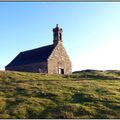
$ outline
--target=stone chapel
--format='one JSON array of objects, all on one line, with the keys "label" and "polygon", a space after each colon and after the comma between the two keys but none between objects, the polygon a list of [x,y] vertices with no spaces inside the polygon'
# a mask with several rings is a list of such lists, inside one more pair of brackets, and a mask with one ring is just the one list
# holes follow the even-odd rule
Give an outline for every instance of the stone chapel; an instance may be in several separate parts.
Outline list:
[{"label": "stone chapel", "polygon": [[57,74],[71,74],[72,72],[72,65],[69,57],[63,45],[62,36],[62,29],[58,27],[58,23],[55,28],[53,30],[53,44],[49,45],[34,49],[25,51],[24,52],[20,52],[6,67],[5,65],[5,70],[13,71],[30,72],[40,73]]}]

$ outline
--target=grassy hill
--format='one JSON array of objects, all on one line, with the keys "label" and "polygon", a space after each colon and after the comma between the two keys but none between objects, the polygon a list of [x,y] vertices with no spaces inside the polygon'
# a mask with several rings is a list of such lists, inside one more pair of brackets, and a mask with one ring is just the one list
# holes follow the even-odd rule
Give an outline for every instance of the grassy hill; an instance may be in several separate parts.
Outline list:
[{"label": "grassy hill", "polygon": [[0,74],[0,118],[56,118],[90,118],[120,118],[120,71],[104,71],[88,70],[86,71],[78,71],[71,75],[65,75],[61,76],[38,74],[33,73],[11,72],[7,72],[1,71]]}]

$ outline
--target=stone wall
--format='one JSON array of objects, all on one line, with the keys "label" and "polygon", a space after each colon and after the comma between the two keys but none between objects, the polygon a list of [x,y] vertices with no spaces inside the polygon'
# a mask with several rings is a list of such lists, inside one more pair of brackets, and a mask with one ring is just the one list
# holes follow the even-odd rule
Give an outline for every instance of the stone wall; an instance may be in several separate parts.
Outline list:
[{"label": "stone wall", "polygon": [[72,67],[71,62],[67,54],[65,49],[64,48],[62,44],[62,42],[59,42],[54,49],[52,53],[49,57],[48,62],[48,73],[51,74],[59,74],[59,70],[60,68],[64,69],[64,74],[71,74],[72,72]]},{"label": "stone wall", "polygon": [[61,75],[63,71],[63,74],[71,74],[72,72],[72,67],[71,62],[67,54],[65,49],[62,44],[63,43],[59,41],[57,44],[53,44],[55,45],[55,47],[52,52],[48,59],[47,58],[46,62],[42,62],[38,63],[29,64],[17,66],[6,67],[6,70],[15,71],[27,72],[42,73],[55,74],[59,74],[61,70]]},{"label": "stone wall", "polygon": [[48,73],[47,66],[47,62],[42,62],[38,63],[28,64],[26,65],[14,66],[6,68],[6,70],[15,71],[28,72],[42,73]]}]

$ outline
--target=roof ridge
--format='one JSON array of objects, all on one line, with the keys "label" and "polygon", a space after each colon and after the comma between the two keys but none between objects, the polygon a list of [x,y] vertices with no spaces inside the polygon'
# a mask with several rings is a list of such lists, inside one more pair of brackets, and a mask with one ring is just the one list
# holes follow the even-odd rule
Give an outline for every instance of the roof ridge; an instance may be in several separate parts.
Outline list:
[{"label": "roof ridge", "polygon": [[36,48],[35,48],[28,50],[26,50],[19,53],[22,53],[27,52],[35,50],[42,48],[49,47],[49,46],[53,46],[53,44],[44,46]]}]

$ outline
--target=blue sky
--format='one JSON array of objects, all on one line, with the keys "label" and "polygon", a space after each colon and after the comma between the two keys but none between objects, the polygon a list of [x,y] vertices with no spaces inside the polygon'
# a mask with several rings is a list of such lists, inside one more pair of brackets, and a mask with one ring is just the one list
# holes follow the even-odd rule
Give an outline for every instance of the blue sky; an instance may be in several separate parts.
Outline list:
[{"label": "blue sky", "polygon": [[73,67],[73,71],[75,70],[92,69],[100,69],[104,70],[109,69],[120,69],[120,54],[119,56],[120,50],[120,3],[114,2],[108,3],[110,2],[51,2],[0,2],[0,44],[1,42],[0,51],[1,56],[0,61],[0,69],[4,71],[4,68],[19,52],[39,47],[50,44],[52,44],[53,39],[53,35],[52,30],[58,23],[63,30],[63,43],[69,55],[72,62]]}]

